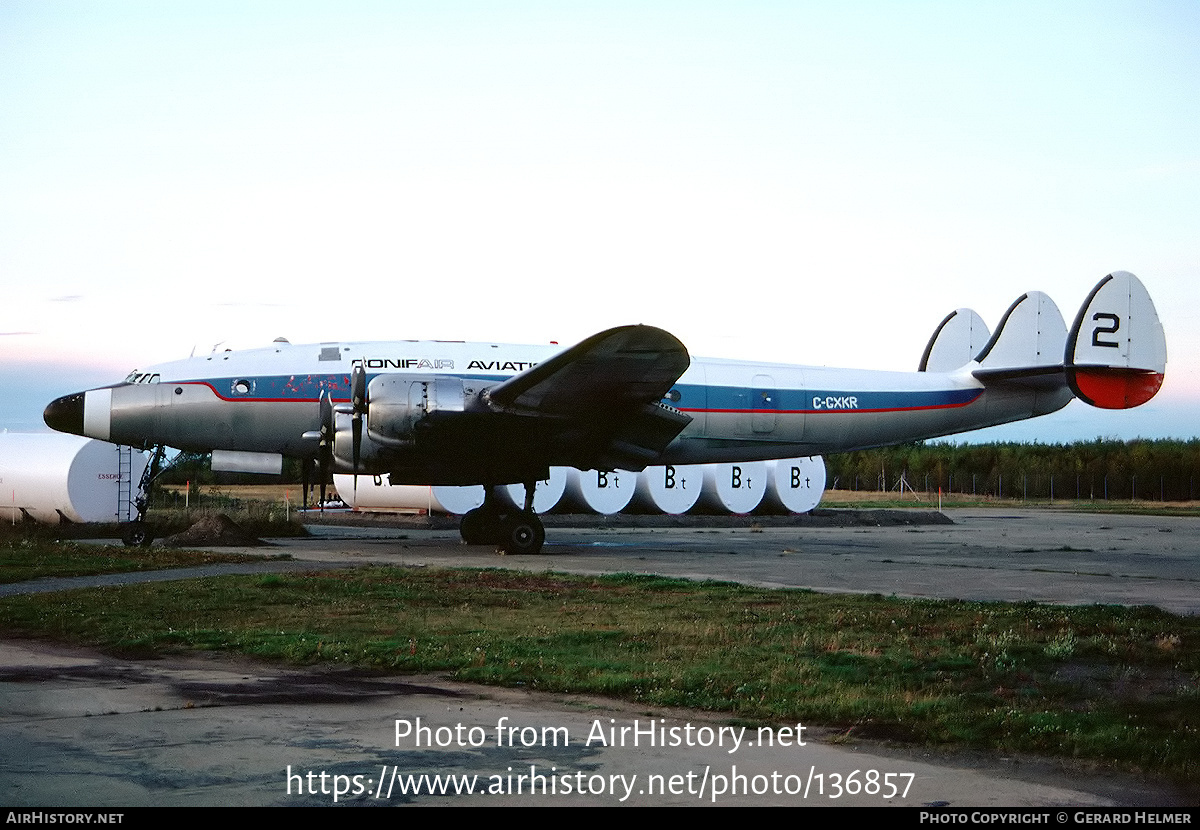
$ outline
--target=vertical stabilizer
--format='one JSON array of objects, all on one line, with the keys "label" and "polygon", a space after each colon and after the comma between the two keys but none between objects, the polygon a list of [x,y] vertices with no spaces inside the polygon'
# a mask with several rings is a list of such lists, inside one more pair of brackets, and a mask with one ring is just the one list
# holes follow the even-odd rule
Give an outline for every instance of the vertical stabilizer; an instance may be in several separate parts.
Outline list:
[{"label": "vertical stabilizer", "polygon": [[973,360],[990,338],[990,332],[986,324],[975,311],[961,307],[947,315],[935,330],[924,351],[918,370],[922,372],[948,372],[960,368]]},{"label": "vertical stabilizer", "polygon": [[1061,313],[1053,301],[1042,292],[1030,292],[1021,296],[1010,306],[990,340],[976,358],[984,372],[993,375],[1006,372],[1026,374],[1044,371],[1061,370],[1061,356],[1067,332]]},{"label": "vertical stabilizer", "polygon": [[1068,384],[1075,395],[1090,405],[1107,409],[1122,409],[1137,406],[1151,399],[1160,388],[1165,375],[1166,351],[1165,335],[1152,300],[1140,280],[1128,272],[1118,271],[1107,276],[1094,288],[1077,315],[1067,338],[1064,360]]}]

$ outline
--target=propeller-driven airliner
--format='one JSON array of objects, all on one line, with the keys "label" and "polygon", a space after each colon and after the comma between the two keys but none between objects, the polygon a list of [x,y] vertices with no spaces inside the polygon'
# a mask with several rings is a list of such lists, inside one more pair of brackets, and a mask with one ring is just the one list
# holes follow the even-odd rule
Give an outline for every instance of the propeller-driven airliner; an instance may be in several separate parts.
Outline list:
[{"label": "propeller-driven airliner", "polygon": [[633,324],[602,331],[571,347],[437,341],[331,342],[304,346],[281,340],[264,349],[220,352],[135,370],[123,382],[60,397],[45,407],[44,420],[52,429],[139,448],[212,452],[214,467],[277,473],[285,457],[302,459],[326,480],[332,472],[386,476],[395,484],[487,485],[525,484],[524,509],[507,508],[491,496],[461,519],[462,539],[516,553],[537,553],[545,540],[544,526],[532,508],[534,486],[555,466],[638,472],[649,465],[742,462],[827,454],[931,438],[1052,413],[1076,397],[1092,406],[1114,409],[1135,407],[1155,396],[1163,381],[1166,362],[1165,335],[1150,296],[1135,275],[1114,271],[1092,289],[1069,328],[1052,300],[1040,292],[1025,293],[1011,305],[992,334],[977,313],[963,308],[949,314],[935,330],[915,372],[866,371],[697,358],[666,330]]}]

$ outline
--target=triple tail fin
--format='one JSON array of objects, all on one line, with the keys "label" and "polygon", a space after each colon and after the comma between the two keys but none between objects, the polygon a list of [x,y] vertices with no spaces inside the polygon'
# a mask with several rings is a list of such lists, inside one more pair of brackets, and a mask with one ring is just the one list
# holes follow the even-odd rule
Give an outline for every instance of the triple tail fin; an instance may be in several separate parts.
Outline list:
[{"label": "triple tail fin", "polygon": [[1062,358],[1067,337],[1066,325],[1056,304],[1043,292],[1030,292],[1021,296],[1009,307],[996,330],[975,359],[980,366],[972,373],[982,381],[1013,381],[1026,385],[1062,387]]},{"label": "triple tail fin", "polygon": [[947,315],[934,331],[923,353],[918,370],[922,372],[948,372],[958,369],[972,361],[991,336],[986,324],[975,311],[962,307]]},{"label": "triple tail fin", "polygon": [[[974,359],[979,365],[971,373],[984,383],[1010,383],[1044,389],[1066,385],[1077,398],[1097,408],[1122,409],[1138,406],[1153,398],[1163,383],[1167,358],[1165,336],[1156,309],[1145,287],[1132,273],[1117,271],[1101,280],[1083,303],[1069,332],[1057,307],[1047,295],[1035,291],[1021,296],[1012,304],[988,342]],[[926,352],[930,355],[940,334],[936,333]]]},{"label": "triple tail fin", "polygon": [[1091,292],[1075,319],[1066,342],[1064,365],[1067,383],[1076,396],[1092,406],[1108,409],[1121,409],[1135,407],[1153,398],[1164,380],[1167,357],[1165,335],[1153,302],[1141,281],[1130,272],[1116,271],[1104,278]]}]

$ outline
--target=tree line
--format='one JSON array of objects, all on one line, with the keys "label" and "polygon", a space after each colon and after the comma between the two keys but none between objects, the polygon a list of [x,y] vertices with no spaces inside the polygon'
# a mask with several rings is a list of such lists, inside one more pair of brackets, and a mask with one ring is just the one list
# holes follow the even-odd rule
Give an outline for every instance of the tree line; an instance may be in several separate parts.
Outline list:
[{"label": "tree line", "polygon": [[[1013,498],[1110,500],[1135,499],[1172,501],[1195,500],[1200,492],[1200,438],[1186,441],[1170,439],[1123,441],[1101,440],[1068,444],[1012,443],[966,444],[922,442],[826,456],[827,489],[877,491],[908,489],[935,495],[940,487],[943,493]],[[162,477],[163,483],[263,482],[298,483],[303,479],[300,461],[286,459],[282,477],[211,472],[206,454],[190,453],[181,457],[175,467]]]},{"label": "tree line", "polygon": [[1200,480],[1200,438],[1186,441],[1172,439],[1123,441],[1098,439],[1094,441],[1065,444],[990,443],[986,444],[915,443],[827,456],[827,488],[845,490],[897,490],[903,488],[923,492],[1002,497],[1040,499],[1133,499],[1175,501],[1196,499]]}]

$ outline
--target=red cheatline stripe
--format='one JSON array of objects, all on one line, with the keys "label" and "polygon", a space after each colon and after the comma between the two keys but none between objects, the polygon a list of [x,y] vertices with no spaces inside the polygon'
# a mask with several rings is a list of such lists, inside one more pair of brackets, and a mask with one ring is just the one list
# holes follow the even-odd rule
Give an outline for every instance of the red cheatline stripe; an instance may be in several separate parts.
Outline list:
[{"label": "red cheatline stripe", "polygon": [[754,409],[721,409],[679,408],[683,412],[730,414],[843,414],[921,411],[941,409],[959,408],[973,403],[977,398],[973,400],[950,404],[912,407],[879,408],[874,409],[860,408],[839,408],[794,410]]}]

